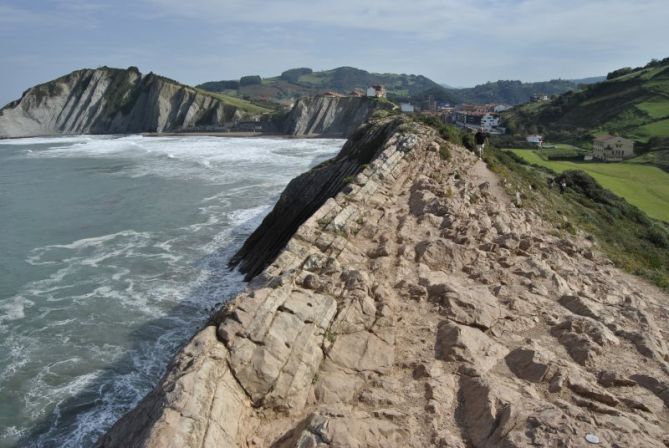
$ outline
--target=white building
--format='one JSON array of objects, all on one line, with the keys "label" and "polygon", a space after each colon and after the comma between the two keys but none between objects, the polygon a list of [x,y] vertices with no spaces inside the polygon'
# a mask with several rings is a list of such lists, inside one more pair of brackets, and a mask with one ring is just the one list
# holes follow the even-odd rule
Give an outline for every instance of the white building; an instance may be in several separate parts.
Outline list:
[{"label": "white building", "polygon": [[500,118],[496,115],[489,113],[485,113],[481,118],[481,127],[484,131],[489,132],[500,125]]},{"label": "white building", "polygon": [[401,112],[406,113],[413,113],[414,111],[414,107],[412,104],[408,103],[402,103],[401,102],[400,107]]},{"label": "white building", "polygon": [[386,92],[384,86],[380,85],[375,85],[368,87],[368,88],[366,92],[368,97],[374,97],[385,98],[386,96]]},{"label": "white building", "polygon": [[502,112],[508,110],[512,108],[512,106],[504,104],[498,104],[500,105],[496,105],[493,110],[497,113]]},{"label": "white building", "polygon": [[528,143],[535,144],[540,147],[544,146],[543,145],[543,135],[534,134],[533,135],[529,135],[525,138]]},{"label": "white building", "polygon": [[609,135],[604,135],[594,139],[592,157],[595,159],[607,161],[621,161],[629,158],[634,157],[634,140],[626,139],[622,137]]}]

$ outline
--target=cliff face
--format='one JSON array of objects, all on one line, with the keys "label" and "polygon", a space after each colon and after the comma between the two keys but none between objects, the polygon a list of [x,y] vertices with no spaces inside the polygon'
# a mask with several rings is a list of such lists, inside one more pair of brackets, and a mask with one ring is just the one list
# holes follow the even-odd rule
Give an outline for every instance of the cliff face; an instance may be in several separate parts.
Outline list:
[{"label": "cliff face", "polygon": [[315,96],[301,98],[295,104],[285,121],[284,129],[287,134],[302,136],[315,135],[325,137],[348,137],[363,123],[369,119],[375,110],[393,108],[392,104],[375,98],[367,97],[339,97]]},{"label": "cliff face", "polygon": [[248,281],[273,261],[299,227],[321,207],[326,200],[334,196],[360,171],[362,166],[368,163],[377,156],[383,145],[397,129],[402,122],[398,120],[380,124],[369,124],[358,129],[347,142],[338,155],[292,180],[288,185],[271,212],[247,240],[241,249],[233,257],[230,263],[233,267],[238,266],[240,271],[245,274]]},{"label": "cliff face", "polygon": [[94,133],[127,133],[173,131],[198,126],[219,126],[237,120],[241,115],[240,111],[216,98],[170,80],[151,74],[143,76],[135,67],[124,70],[104,68],[93,70],[87,69],[77,71],[48,83],[36,86],[25,92],[21,98],[0,109],[0,137],[20,137],[42,135]]},{"label": "cliff face", "polygon": [[[292,236],[273,262],[274,247],[257,235],[237,260],[255,269],[267,266],[246,291],[227,304],[178,354],[160,383],[137,407],[116,423],[97,445],[107,447],[405,447],[409,446],[470,447],[585,446],[587,438],[607,446],[666,447],[669,443],[669,350],[664,340],[669,328],[669,296],[616,269],[585,238],[558,235],[531,211],[511,203],[494,174],[468,151],[440,140],[431,129],[401,121],[374,123],[352,139],[332,163],[337,169],[321,166],[292,183],[277,206],[277,213],[263,223],[263,233]],[[337,192],[329,191],[327,185],[346,173],[358,173]],[[308,219],[281,219],[280,214],[293,206]],[[450,159],[442,159],[443,146],[448,146]]]}]

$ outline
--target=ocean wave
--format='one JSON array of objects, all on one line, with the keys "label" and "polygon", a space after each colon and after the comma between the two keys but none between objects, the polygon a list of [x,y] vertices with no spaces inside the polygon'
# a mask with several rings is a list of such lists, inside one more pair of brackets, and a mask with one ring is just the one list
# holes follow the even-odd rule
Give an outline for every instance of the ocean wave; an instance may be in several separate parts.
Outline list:
[{"label": "ocean wave", "polygon": [[[141,176],[159,176],[201,183],[183,182],[189,187],[202,185],[202,195],[184,209],[192,214],[169,225],[138,227],[35,247],[20,261],[41,275],[22,285],[13,296],[0,299],[0,414],[11,417],[1,421],[0,445],[26,440],[29,446],[90,446],[100,433],[145,395],[160,377],[171,356],[208,317],[212,309],[244,288],[243,275],[226,267],[230,256],[267,214],[282,187],[294,176],[311,166],[315,160],[333,154],[342,141],[261,139],[252,140],[202,137],[150,138],[140,136],[116,137],[107,136],[33,140],[30,154],[21,155],[28,160],[43,158],[121,158],[133,161],[115,172],[87,171],[85,176],[122,176],[124,185]],[[173,201],[191,201],[191,195]]]}]

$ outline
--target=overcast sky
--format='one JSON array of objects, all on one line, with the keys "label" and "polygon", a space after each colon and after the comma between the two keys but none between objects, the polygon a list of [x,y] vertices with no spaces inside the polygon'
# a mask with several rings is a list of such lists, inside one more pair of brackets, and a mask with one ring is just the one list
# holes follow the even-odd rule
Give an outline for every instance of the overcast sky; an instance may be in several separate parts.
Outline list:
[{"label": "overcast sky", "polygon": [[19,97],[24,89],[80,68],[105,65],[117,67],[138,66],[142,72],[153,71],[189,84],[222,79],[236,79],[245,74],[276,75],[288,68],[304,66],[318,70],[348,65],[376,72],[423,74],[436,81],[456,86],[470,86],[490,80],[511,79],[530,81],[602,75],[618,67],[644,65],[649,59],[669,56],[669,40],[666,33],[669,20],[669,0],[215,0],[0,0],[0,104]]}]

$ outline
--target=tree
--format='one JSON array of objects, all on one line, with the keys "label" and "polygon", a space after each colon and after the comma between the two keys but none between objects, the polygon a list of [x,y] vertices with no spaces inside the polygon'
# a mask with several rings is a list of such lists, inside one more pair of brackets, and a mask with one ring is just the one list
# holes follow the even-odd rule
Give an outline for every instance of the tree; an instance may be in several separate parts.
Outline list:
[{"label": "tree", "polygon": [[261,84],[262,80],[260,76],[256,75],[251,75],[253,76],[242,76],[239,82],[240,86],[257,85]]}]

